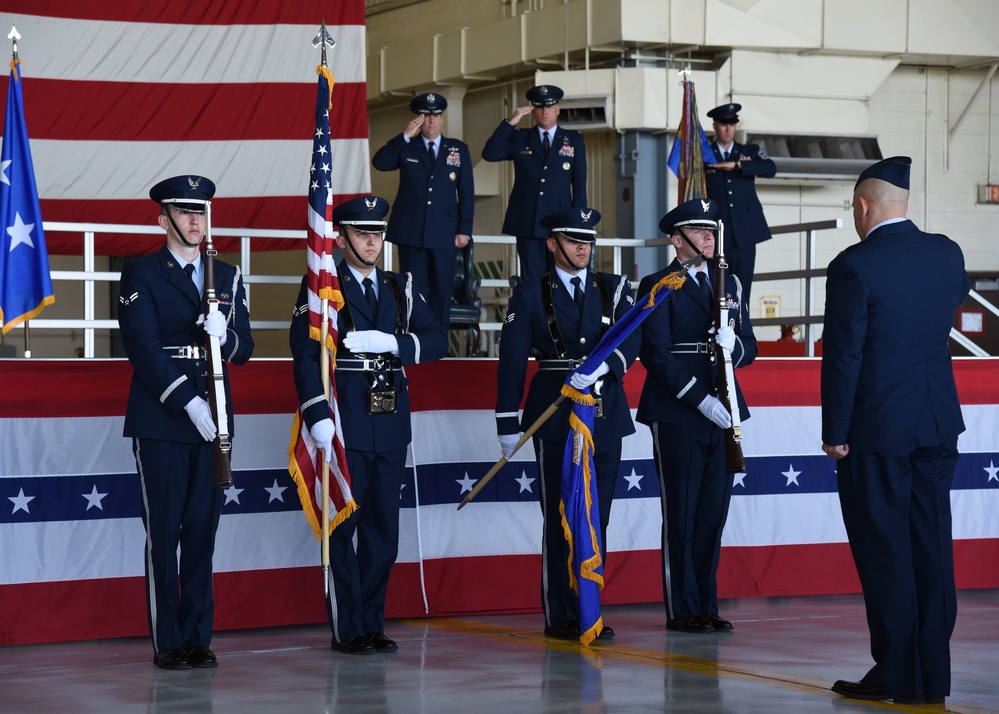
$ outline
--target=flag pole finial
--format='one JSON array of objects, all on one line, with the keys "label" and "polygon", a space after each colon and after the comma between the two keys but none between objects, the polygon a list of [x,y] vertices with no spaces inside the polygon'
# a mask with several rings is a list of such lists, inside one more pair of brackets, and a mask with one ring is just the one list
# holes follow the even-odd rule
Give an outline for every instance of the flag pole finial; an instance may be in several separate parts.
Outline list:
[{"label": "flag pole finial", "polygon": [[16,26],[12,26],[11,30],[7,37],[12,40],[12,57],[13,61],[18,61],[18,54],[17,41],[22,38],[16,29]]},{"label": "flag pole finial", "polygon": [[327,48],[332,49],[335,45],[335,41],[329,33],[323,20],[319,31],[312,41],[313,47],[321,47],[321,66],[327,67],[327,57],[326,52]]}]

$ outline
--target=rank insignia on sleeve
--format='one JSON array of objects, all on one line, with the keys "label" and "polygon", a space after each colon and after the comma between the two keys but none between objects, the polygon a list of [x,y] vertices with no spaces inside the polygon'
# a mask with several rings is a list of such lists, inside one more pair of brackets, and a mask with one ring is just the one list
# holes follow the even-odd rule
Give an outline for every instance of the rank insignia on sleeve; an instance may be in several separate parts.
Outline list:
[{"label": "rank insignia on sleeve", "polygon": [[129,296],[120,296],[119,300],[121,304],[127,306],[134,302],[138,300],[138,293],[136,292]]},{"label": "rank insignia on sleeve", "polygon": [[508,313],[504,321],[505,325],[513,322],[515,317],[515,313],[513,312],[509,312],[511,313]]}]

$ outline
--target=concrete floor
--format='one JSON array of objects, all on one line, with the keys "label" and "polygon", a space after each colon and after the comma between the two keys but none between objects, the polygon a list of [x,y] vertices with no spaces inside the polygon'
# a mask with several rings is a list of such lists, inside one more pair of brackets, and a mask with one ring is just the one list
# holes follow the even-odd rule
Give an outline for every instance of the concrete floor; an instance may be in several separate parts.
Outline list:
[{"label": "concrete floor", "polygon": [[[163,671],[153,666],[147,638],[0,648],[0,712],[17,712],[186,712],[337,712],[534,713],[576,712],[586,714],[664,712],[787,712],[944,711],[944,706],[917,707],[845,700],[828,691],[835,678],[859,679],[871,665],[862,600],[858,596],[726,600],[721,614],[735,622],[734,633],[703,635],[666,632],[661,605],[605,607],[604,618],[618,633],[614,643],[585,647],[543,638],[539,614],[390,621],[387,634],[400,644],[399,653],[356,658],[331,651],[325,625],[217,633],[213,645],[221,661],[218,670]],[[999,710],[999,591],[961,591],[957,628],[952,641],[953,689],[945,710],[970,714]]]}]

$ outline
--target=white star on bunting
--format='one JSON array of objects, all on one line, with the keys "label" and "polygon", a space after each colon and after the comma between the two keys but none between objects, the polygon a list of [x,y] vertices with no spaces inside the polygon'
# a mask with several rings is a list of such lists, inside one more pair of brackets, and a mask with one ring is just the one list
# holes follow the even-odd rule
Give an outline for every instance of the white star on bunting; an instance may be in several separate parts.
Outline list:
[{"label": "white star on bunting", "polygon": [[471,491],[474,485],[478,479],[470,479],[466,471],[462,480],[456,480],[456,483],[460,484],[462,488],[459,494],[460,495]]},{"label": "white star on bunting", "polygon": [[284,503],[283,493],[288,487],[279,486],[276,478],[275,478],[272,486],[264,489],[269,495],[268,504],[276,500]]},{"label": "white star on bunting", "polygon": [[108,493],[98,493],[96,487],[95,483],[90,494],[81,494],[88,502],[86,510],[88,511],[93,507],[103,510],[102,500]]},{"label": "white star on bunting", "polygon": [[641,481],[644,477],[644,475],[638,475],[635,469],[633,467],[630,476],[625,476],[625,480],[628,481],[628,491],[635,489],[642,490]]},{"label": "white star on bunting", "polygon": [[15,513],[19,510],[23,510],[25,512],[31,514],[27,504],[36,497],[32,496],[25,496],[23,488],[20,488],[18,496],[14,497],[7,497],[14,505],[13,509],[11,513]]},{"label": "white star on bunting", "polygon": [[801,473],[800,471],[796,471],[793,469],[793,465],[789,463],[789,471],[781,472],[787,479],[786,486],[790,486],[793,482],[796,485],[801,486],[798,482],[797,478]]},{"label": "white star on bunting", "polygon": [[537,479],[531,478],[526,476],[526,471],[522,471],[522,476],[514,480],[520,485],[520,489],[518,493],[522,493],[525,491],[533,493],[533,490],[531,484]]},{"label": "white star on bunting", "polygon": [[988,476],[987,483],[994,480],[999,481],[999,467],[995,467],[993,462],[991,459],[989,467],[983,467],[983,470],[987,472]]},{"label": "white star on bunting", "polygon": [[20,216],[19,212],[15,212],[15,224],[6,228],[7,233],[11,236],[11,242],[9,252],[11,252],[20,244],[24,244],[33,249],[35,248],[30,235],[35,226],[34,222],[30,224],[25,224]]},{"label": "white star on bunting", "polygon": [[734,482],[733,486],[741,486],[745,488],[744,480],[748,473],[742,472],[738,472],[734,474]]},{"label": "white star on bunting", "polygon": [[224,505],[234,502],[240,505],[239,496],[245,489],[236,488],[234,485],[224,489],[225,500]]}]

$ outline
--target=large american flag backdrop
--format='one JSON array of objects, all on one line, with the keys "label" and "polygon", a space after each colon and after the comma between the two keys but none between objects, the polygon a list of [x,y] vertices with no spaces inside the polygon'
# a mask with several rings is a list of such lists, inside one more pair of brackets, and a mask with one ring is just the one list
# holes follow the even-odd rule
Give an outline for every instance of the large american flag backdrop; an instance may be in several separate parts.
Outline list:
[{"label": "large american flag backdrop", "polygon": [[[131,368],[125,360],[0,360],[0,545],[0,643],[25,643],[146,634],[142,570],[143,530],[139,515],[139,485],[128,440],[120,436]],[[389,586],[389,617],[537,610],[540,581],[540,515],[537,474],[529,446],[459,513],[455,507],[499,456],[494,434],[495,360],[449,360],[408,368],[414,411],[414,442],[402,488],[400,556]],[[835,489],[834,463],[820,453],[819,361],[762,359],[739,373],[754,416],[745,425],[748,475],[737,477],[718,578],[722,597],[859,592],[859,586],[849,552]],[[290,360],[256,360],[231,370],[237,426],[233,454],[235,484],[226,493],[215,558],[216,629],[325,622],[319,545],[304,517],[286,467],[291,416],[296,408]],[[961,454],[952,495],[956,561],[960,588],[999,586],[999,363],[963,358],[954,364],[968,430],[960,439]],[[627,440],[610,525],[604,603],[661,602],[659,498],[648,429],[642,426]],[[645,376],[637,362],[625,379],[633,407]]]},{"label": "large american flag backdrop", "polygon": [[[370,191],[366,95],[366,42],[363,0],[295,0],[204,0],[200,2],[141,3],[130,0],[0,0],[0,28],[18,27],[25,112],[44,220],[146,225],[153,219],[147,189],[163,177],[188,173],[210,176],[219,188],[213,204],[213,224],[228,227],[306,229],[307,170],[314,130],[315,70],[321,55],[311,44],[324,18],[336,45],[327,58],[336,83],[331,114],[334,204]],[[99,237],[96,248],[103,254],[136,254],[158,249],[160,238]],[[50,254],[80,252],[79,239],[52,233],[48,242]],[[6,78],[2,79],[0,102],[6,95]],[[289,240],[268,245],[290,247]]]}]

